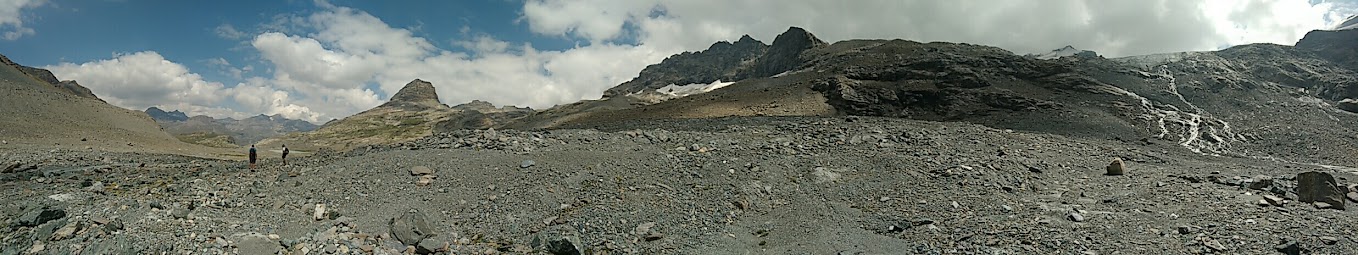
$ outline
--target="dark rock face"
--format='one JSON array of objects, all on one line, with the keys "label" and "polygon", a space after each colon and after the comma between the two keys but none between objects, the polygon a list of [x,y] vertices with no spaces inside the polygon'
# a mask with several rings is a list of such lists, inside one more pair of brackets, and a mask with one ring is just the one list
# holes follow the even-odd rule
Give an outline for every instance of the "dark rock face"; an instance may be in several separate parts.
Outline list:
[{"label": "dark rock face", "polygon": [[92,91],[87,88],[82,86],[73,80],[68,80],[66,81],[62,81],[54,84],[57,88],[62,90],[82,97],[94,99],[98,100],[103,101],[103,100],[94,95]]},{"label": "dark rock face", "polygon": [[417,111],[442,106],[440,102],[435,88],[432,83],[418,79],[415,79],[407,84],[400,90],[390,98],[388,102],[378,107],[394,107],[409,110],[413,110]]},{"label": "dark rock face", "polygon": [[1328,204],[1337,209],[1344,209],[1344,194],[1340,191],[1339,187],[1334,179],[1330,174],[1319,172],[1305,172],[1297,175],[1297,183],[1296,192],[1298,201],[1306,203],[1311,203],[1320,202]]},{"label": "dark rock face", "polygon": [[658,64],[649,66],[641,72],[638,77],[606,91],[604,97],[611,97],[660,88],[668,85],[705,84],[717,81],[737,81],[746,79],[768,77],[794,70],[803,65],[810,59],[802,54],[809,50],[827,46],[826,42],[822,41],[802,28],[792,27],[776,37],[772,45],[766,45],[746,35],[734,43],[722,42],[715,43],[706,50],[698,52],[687,52],[672,56]]},{"label": "dark rock face", "polygon": [[638,77],[605,91],[604,97],[620,96],[649,89],[654,89],[673,84],[705,84],[720,80],[729,81],[735,78],[737,69],[744,63],[754,60],[762,55],[768,50],[769,46],[746,35],[733,43],[723,41],[715,43],[705,50],[697,52],[686,52],[669,57],[658,64],[651,65],[642,70]]},{"label": "dark rock face", "polygon": [[736,80],[750,78],[767,77],[794,70],[810,60],[803,57],[801,53],[811,49],[825,47],[827,43],[817,38],[809,32],[799,27],[792,27],[783,33],[777,36],[767,52],[758,58],[753,65],[738,75]]},{"label": "dark rock face", "polygon": [[1353,43],[1358,41],[1358,29],[1349,29],[1336,31],[1326,30],[1316,30],[1309,32],[1294,45],[1298,49],[1313,52],[1320,57],[1340,64],[1351,69],[1358,70],[1358,44]]},{"label": "dark rock face", "polygon": [[184,113],[180,111],[176,110],[169,112],[164,111],[156,107],[150,107],[144,111],[154,120],[159,121],[185,121],[190,118]]}]

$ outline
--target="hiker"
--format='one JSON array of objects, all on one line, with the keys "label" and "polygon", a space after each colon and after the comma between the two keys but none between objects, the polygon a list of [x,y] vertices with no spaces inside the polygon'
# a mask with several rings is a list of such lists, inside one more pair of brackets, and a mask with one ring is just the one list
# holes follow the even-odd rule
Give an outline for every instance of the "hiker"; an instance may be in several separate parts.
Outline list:
[{"label": "hiker", "polygon": [[256,150],[255,145],[252,144],[249,150],[248,156],[249,164],[249,169],[253,170],[255,167],[256,162],[257,158],[257,154]]},{"label": "hiker", "polygon": [[286,159],[290,151],[286,146],[287,145],[282,145],[283,148],[282,153],[282,159],[283,165],[287,165],[287,161]]}]

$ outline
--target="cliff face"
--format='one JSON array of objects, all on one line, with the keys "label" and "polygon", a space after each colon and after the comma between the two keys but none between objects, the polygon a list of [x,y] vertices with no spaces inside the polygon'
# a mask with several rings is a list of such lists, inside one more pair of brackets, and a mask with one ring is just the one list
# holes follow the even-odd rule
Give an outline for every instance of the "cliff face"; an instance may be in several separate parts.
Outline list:
[{"label": "cliff face", "polygon": [[707,84],[719,81],[735,81],[753,78],[767,77],[793,70],[807,62],[801,55],[805,51],[826,46],[827,44],[801,28],[793,27],[775,38],[773,45],[767,45],[746,35],[733,43],[717,42],[704,51],[683,53],[671,56],[660,63],[646,67],[636,78],[605,91],[605,97],[612,97],[653,90],[670,85]]}]

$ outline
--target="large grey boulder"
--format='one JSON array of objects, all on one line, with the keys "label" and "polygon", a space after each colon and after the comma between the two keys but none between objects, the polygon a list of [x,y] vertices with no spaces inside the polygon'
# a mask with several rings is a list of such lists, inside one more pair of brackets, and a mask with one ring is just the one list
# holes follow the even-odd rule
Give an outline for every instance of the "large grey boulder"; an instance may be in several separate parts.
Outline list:
[{"label": "large grey boulder", "polygon": [[1327,204],[1331,207],[1337,209],[1344,210],[1344,196],[1332,175],[1326,173],[1311,171],[1313,172],[1305,172],[1297,175],[1297,183],[1296,192],[1298,197],[1298,201],[1306,203],[1314,203],[1319,202]]},{"label": "large grey boulder", "polygon": [[426,215],[420,212],[416,209],[412,209],[398,217],[394,218],[389,222],[391,233],[397,240],[406,245],[416,245],[426,238],[434,236],[433,229],[428,223]]}]

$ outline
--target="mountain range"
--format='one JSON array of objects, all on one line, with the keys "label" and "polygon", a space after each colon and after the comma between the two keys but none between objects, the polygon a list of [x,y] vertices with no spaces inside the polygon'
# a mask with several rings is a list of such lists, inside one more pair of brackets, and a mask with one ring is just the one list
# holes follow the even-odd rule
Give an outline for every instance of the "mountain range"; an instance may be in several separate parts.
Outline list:
[{"label": "mountain range", "polygon": [[242,119],[226,118],[218,119],[208,116],[201,115],[190,117],[186,114],[177,110],[167,112],[156,107],[150,107],[144,111],[161,126],[165,131],[177,136],[186,141],[201,144],[220,147],[246,146],[267,138],[295,132],[302,132],[314,130],[319,126],[306,121],[286,118],[279,114],[271,115],[258,115]]}]

